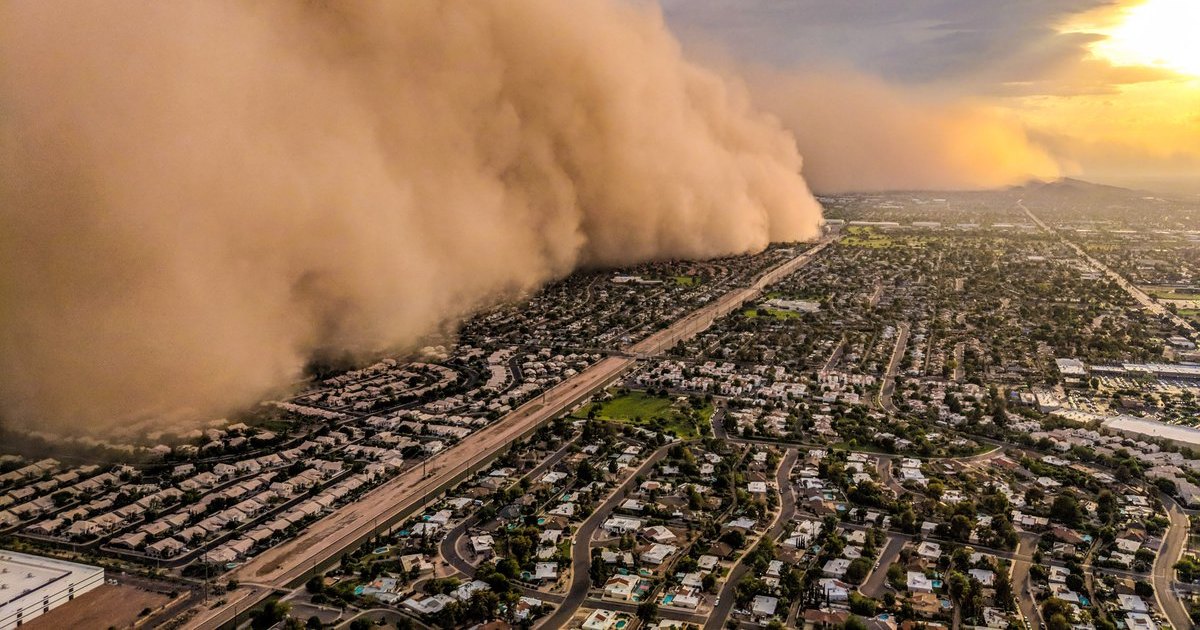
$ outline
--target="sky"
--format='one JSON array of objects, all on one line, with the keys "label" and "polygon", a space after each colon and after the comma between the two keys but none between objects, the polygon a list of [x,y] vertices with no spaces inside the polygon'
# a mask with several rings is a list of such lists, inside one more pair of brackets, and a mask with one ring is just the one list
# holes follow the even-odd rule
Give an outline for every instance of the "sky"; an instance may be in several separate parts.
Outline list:
[{"label": "sky", "polygon": [[1200,36],[1200,0],[700,0],[661,0],[665,20],[690,49],[709,55],[715,48],[740,63],[789,72],[854,73],[924,101],[968,102],[1018,122],[1030,140],[1057,160],[1062,174],[1101,182],[1172,191],[1200,192]]}]

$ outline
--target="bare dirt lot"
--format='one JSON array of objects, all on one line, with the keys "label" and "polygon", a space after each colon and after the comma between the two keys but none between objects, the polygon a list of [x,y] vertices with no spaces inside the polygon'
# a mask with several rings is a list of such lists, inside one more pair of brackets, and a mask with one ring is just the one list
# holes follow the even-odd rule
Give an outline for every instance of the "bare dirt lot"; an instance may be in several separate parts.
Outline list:
[{"label": "bare dirt lot", "polygon": [[57,630],[68,628],[79,630],[104,630],[108,628],[130,628],[139,618],[139,613],[147,608],[156,609],[171,600],[167,595],[148,591],[129,585],[106,584],[81,596],[70,602],[32,620],[22,627],[31,630]]}]

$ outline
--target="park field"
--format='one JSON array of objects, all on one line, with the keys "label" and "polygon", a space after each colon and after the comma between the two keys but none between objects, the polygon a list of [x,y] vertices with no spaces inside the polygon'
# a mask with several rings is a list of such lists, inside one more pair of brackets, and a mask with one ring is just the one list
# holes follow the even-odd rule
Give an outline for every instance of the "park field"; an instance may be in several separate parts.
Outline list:
[{"label": "park field", "polygon": [[1165,300],[1200,301],[1200,293],[1179,292],[1169,289],[1149,288],[1145,290],[1152,296],[1159,299]]},{"label": "park field", "polygon": [[747,309],[743,311],[743,316],[747,318],[752,319],[759,317],[773,317],[778,320],[797,319],[801,317],[801,313],[779,309],[769,309],[760,307]]},{"label": "park field", "polygon": [[650,429],[673,435],[681,439],[692,439],[700,436],[700,426],[707,426],[713,413],[713,406],[707,403],[694,414],[688,402],[676,402],[674,397],[651,396],[644,391],[635,390],[606,401],[593,403],[577,410],[573,417],[587,418],[594,407],[597,419]]}]

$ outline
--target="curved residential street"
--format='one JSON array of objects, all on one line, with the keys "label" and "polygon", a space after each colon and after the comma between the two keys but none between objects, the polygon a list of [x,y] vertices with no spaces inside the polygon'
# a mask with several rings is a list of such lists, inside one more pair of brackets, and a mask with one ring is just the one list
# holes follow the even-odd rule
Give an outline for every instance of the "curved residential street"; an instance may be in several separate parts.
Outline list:
[{"label": "curved residential street", "polygon": [[[788,447],[776,471],[777,488],[780,494],[780,508],[764,536],[774,540],[778,538],[795,513],[796,507],[795,495],[791,487],[790,476],[799,455],[799,449]],[[749,567],[743,561],[753,545],[748,544],[737,563],[721,586],[718,603],[709,615],[708,622],[704,625],[705,630],[716,630],[723,627],[733,608],[736,585],[748,571]]]},{"label": "curved residential street", "polygon": [[897,560],[905,544],[909,543],[912,537],[889,534],[885,545],[880,553],[880,557],[868,577],[858,589],[863,595],[874,598],[881,598],[886,591],[887,585],[887,568]]},{"label": "curved residential street", "polygon": [[560,628],[565,626],[587,598],[591,587],[590,575],[591,561],[591,540],[600,525],[624,498],[630,489],[637,481],[638,476],[644,474],[665,457],[670,447],[666,445],[654,451],[638,469],[632,472],[586,520],[581,524],[576,532],[572,543],[570,584],[566,596],[555,611],[538,622],[537,627],[546,628]]},{"label": "curved residential street", "polygon": [[[439,545],[440,556],[454,569],[466,576],[473,577],[475,573],[475,567],[469,560],[468,539],[465,535],[468,530],[478,524],[477,514],[473,514],[460,522],[446,533]],[[528,473],[521,479],[535,480],[563,459],[580,438],[576,437],[565,444]],[[547,601],[556,602],[561,600],[560,596],[525,588],[526,594]]]},{"label": "curved residential street", "polygon": [[1019,610],[1028,627],[1036,629],[1041,627],[1040,612],[1032,595],[1030,576],[1030,569],[1032,562],[1032,553],[1037,547],[1039,536],[1029,533],[1021,533],[1016,553],[1013,558],[1011,579],[1014,594],[1017,598]]},{"label": "curved residential street", "polygon": [[[313,524],[303,534],[248,561],[231,576],[248,586],[229,592],[224,604],[202,610],[185,624],[184,628],[219,628],[265,599],[274,590],[292,590],[304,577],[361,541],[379,527],[420,507],[454,482],[536,428],[604,386],[635,365],[636,359],[626,356],[609,356],[523,405],[500,420],[468,436],[458,444],[427,460],[427,465],[411,469]],[[761,294],[764,287],[813,260],[835,237],[830,234],[802,253],[762,273],[746,288],[734,289],[629,348],[640,356],[655,355],[710,326],[711,322]]]},{"label": "curved residential street", "polygon": [[910,330],[910,325],[907,321],[899,325],[894,348],[879,393],[879,406],[889,413],[895,414],[899,412],[893,401],[893,396],[895,389],[895,378],[898,373],[900,364],[905,354]]},{"label": "curved residential street", "polygon": [[1175,564],[1180,558],[1190,527],[1189,518],[1175,501],[1163,494],[1162,500],[1170,518],[1170,526],[1156,557],[1152,569],[1152,578],[1156,599],[1159,606],[1175,628],[1189,628],[1193,625],[1184,604],[1174,588]]}]

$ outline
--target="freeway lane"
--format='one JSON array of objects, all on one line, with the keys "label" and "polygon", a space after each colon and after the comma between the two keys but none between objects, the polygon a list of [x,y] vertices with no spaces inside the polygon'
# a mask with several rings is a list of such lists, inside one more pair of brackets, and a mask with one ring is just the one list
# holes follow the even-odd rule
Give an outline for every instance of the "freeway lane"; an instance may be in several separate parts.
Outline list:
[{"label": "freeway lane", "polygon": [[[635,359],[623,356],[610,356],[517,409],[497,422],[472,434],[455,446],[429,459],[425,471],[415,468],[402,474],[315,523],[298,537],[258,555],[229,576],[242,583],[259,585],[263,588],[243,587],[230,592],[224,605],[200,611],[184,627],[210,629],[219,628],[270,595],[270,589],[288,590],[316,568],[335,559],[381,526],[412,512],[450,485],[537,427],[609,383],[635,364]],[[762,274],[749,288],[735,289],[695,311],[632,347],[631,351],[641,356],[654,355],[703,330],[713,321],[759,295],[764,287],[807,264],[836,237],[830,234],[808,250]]]},{"label": "freeway lane", "polygon": [[1167,310],[1163,305],[1127,280],[1124,276],[1088,254],[1078,245],[1061,234],[1057,233],[1047,225],[1023,204],[1023,200],[1018,200],[1017,204],[1041,230],[1058,236],[1061,241],[1070,248],[1080,257],[1096,269],[1101,271],[1116,283],[1148,312],[1154,315],[1167,318],[1178,327],[1195,332],[1194,328],[1191,322],[1178,315]]},{"label": "freeway lane", "polygon": [[[297,538],[266,551],[235,571],[230,577],[247,584],[259,584],[276,589],[286,589],[303,578],[315,568],[333,559],[379,527],[400,515],[409,513],[437,494],[449,483],[521,438],[524,434],[609,382],[633,364],[631,359],[609,357],[522,407],[500,421],[481,430],[454,447],[430,459],[427,468],[429,476],[422,476],[422,468],[413,468],[367,494],[363,499],[340,508],[314,524]],[[224,606],[202,612],[188,624],[188,628],[217,628],[233,619],[238,610],[246,610],[267,596],[262,589],[240,588],[229,594]]]}]

